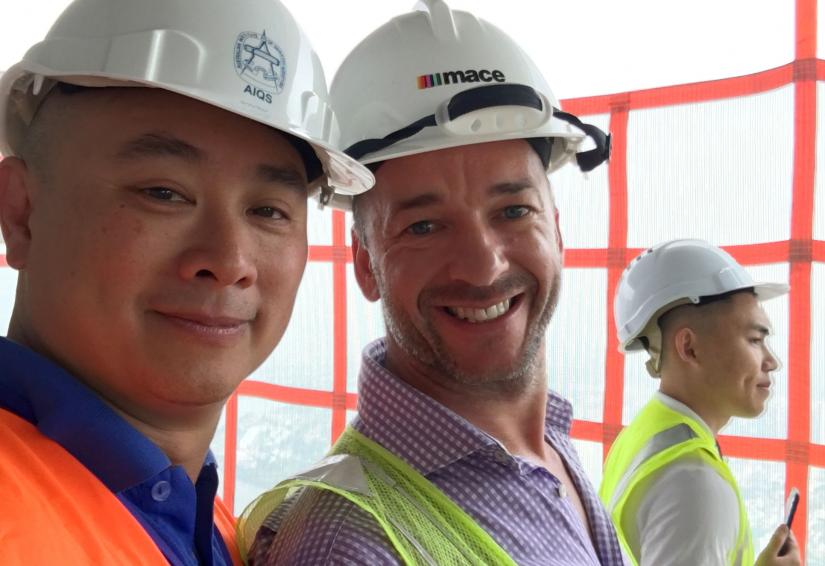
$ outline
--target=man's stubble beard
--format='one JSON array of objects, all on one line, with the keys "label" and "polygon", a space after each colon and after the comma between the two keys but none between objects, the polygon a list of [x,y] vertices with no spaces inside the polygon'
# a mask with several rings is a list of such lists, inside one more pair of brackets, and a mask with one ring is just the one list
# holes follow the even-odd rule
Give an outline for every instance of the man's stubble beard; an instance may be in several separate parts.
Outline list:
[{"label": "man's stubble beard", "polygon": [[[545,379],[545,375],[538,375],[538,370],[544,367],[544,360],[539,358],[548,325],[557,305],[561,286],[561,265],[555,272],[549,290],[540,307],[534,307],[533,311],[538,313],[525,331],[525,338],[520,356],[508,370],[492,372],[486,375],[465,372],[451,356],[443,341],[428,319],[424,321],[424,328],[420,331],[403,312],[389,299],[390,294],[380,272],[374,271],[382,300],[382,307],[388,335],[409,357],[430,370],[433,378],[440,377],[444,380],[480,393],[485,391],[496,394],[505,393],[518,393],[529,387],[540,378]],[[508,278],[492,287],[505,289],[524,282],[527,277],[522,275]],[[535,278],[529,277],[530,285],[527,291],[538,289]],[[427,292],[419,300],[425,304]],[[534,295],[534,304],[539,298]]]}]

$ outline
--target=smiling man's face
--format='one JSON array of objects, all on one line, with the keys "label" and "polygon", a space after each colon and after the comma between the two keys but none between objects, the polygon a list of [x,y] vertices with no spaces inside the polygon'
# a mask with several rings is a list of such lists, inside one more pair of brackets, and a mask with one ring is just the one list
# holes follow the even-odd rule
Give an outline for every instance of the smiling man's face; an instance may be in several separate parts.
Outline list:
[{"label": "smiling man's face", "polygon": [[543,357],[544,333],[558,298],[562,259],[562,249],[550,187],[539,157],[524,140],[511,140],[441,150],[385,161],[378,170],[376,188],[358,199],[361,238],[354,234],[355,271],[366,298],[383,301],[388,335],[388,361],[396,373],[426,373],[432,378],[481,387],[515,382],[529,375]]},{"label": "smiling man's face", "polygon": [[[20,271],[20,284],[9,336],[56,360],[116,406],[135,416],[154,414],[172,416],[185,408],[218,407],[270,353],[285,332],[306,260],[306,181],[302,159],[282,135],[264,125],[196,101],[158,89],[93,89],[72,95],[53,95],[41,110],[50,130],[42,148],[36,150],[38,167],[29,166],[19,178],[24,179],[31,209],[19,225],[5,212],[9,263]],[[7,211],[12,210],[8,195],[4,200]]]}]

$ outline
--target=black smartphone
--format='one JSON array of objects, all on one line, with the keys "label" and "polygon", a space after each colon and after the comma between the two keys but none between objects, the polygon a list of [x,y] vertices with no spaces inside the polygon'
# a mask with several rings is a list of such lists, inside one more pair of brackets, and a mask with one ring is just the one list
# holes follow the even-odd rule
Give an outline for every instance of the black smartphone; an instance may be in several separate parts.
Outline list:
[{"label": "black smartphone", "polygon": [[[785,505],[785,523],[790,530],[800,499],[800,494],[797,488],[795,487],[791,489]],[[787,554],[788,550],[788,539],[783,544],[778,555],[783,556]]]},{"label": "black smartphone", "polygon": [[800,494],[797,488],[795,487],[791,489],[785,505],[785,523],[790,529],[800,500]]}]

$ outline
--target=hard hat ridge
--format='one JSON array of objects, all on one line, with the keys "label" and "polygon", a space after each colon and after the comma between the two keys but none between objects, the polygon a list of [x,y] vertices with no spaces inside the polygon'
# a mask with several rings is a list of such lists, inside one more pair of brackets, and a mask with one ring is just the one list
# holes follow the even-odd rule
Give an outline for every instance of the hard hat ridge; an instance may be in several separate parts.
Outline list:
[{"label": "hard hat ridge", "polygon": [[[424,0],[416,4],[416,10],[396,17],[377,29],[354,48],[341,65],[333,80],[330,93],[341,123],[342,145],[348,154],[367,164],[429,151],[464,145],[512,139],[546,138],[552,140],[548,169],[552,171],[572,159],[586,172],[609,158],[610,137],[594,127],[584,124],[573,115],[563,112],[539,69],[514,40],[495,26],[467,12],[450,9],[444,0]],[[586,137],[593,138],[596,148],[579,154],[578,148]]]},{"label": "hard hat ridge", "polygon": [[452,12],[447,4],[442,0],[418,0],[413,10],[426,14],[430,22],[430,28],[435,39],[442,41],[454,41],[458,39],[458,30]]}]

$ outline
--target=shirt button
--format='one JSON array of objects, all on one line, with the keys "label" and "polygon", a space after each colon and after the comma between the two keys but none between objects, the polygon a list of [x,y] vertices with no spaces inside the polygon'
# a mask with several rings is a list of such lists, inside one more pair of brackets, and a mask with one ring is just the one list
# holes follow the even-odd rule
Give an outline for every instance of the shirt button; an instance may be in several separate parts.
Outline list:
[{"label": "shirt button", "polygon": [[162,480],[154,484],[151,490],[151,495],[154,500],[158,502],[162,502],[166,501],[169,497],[171,493],[172,489],[171,485],[168,481]]},{"label": "shirt button", "polygon": [[560,484],[558,488],[558,496],[561,498],[566,498],[568,494],[567,490],[564,484]]}]

